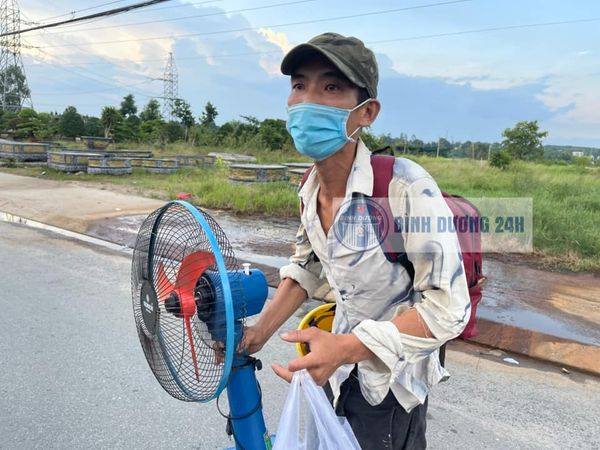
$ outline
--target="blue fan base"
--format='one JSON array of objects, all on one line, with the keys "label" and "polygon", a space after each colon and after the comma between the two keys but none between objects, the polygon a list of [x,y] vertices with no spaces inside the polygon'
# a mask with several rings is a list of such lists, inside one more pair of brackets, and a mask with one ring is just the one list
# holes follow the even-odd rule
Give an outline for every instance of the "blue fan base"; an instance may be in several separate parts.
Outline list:
[{"label": "blue fan base", "polygon": [[229,379],[227,389],[229,404],[234,436],[237,450],[270,450],[272,446],[272,440],[266,429],[262,408],[262,399],[255,373],[256,368],[253,360],[243,355],[238,355],[235,359]]}]

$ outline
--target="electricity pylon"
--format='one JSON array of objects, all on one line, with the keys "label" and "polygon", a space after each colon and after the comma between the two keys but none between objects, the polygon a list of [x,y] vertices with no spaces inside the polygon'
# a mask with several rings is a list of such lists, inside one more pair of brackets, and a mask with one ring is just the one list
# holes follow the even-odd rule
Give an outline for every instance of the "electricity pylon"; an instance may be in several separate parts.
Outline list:
[{"label": "electricity pylon", "polygon": [[[12,35],[0,37],[0,110],[19,111],[25,103],[32,107],[31,100],[30,91],[28,87],[24,68],[21,57],[21,43],[20,34],[18,33]],[[20,11],[16,0],[0,0],[0,34],[12,32],[16,31],[20,31]]]},{"label": "electricity pylon", "polygon": [[178,96],[178,74],[173,54],[171,51],[169,55],[162,80],[163,80],[163,115],[166,120],[174,120],[175,103]]}]

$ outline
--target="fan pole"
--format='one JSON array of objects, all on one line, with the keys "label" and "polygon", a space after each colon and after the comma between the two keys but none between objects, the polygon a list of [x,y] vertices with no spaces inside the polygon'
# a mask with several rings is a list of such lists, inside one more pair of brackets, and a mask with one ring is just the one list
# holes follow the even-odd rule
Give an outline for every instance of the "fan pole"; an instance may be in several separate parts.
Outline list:
[{"label": "fan pole", "polygon": [[268,450],[272,448],[271,438],[267,432],[263,414],[261,394],[255,373],[260,362],[253,358],[243,355],[238,355],[234,361],[227,387],[228,396],[232,426],[237,450]]}]

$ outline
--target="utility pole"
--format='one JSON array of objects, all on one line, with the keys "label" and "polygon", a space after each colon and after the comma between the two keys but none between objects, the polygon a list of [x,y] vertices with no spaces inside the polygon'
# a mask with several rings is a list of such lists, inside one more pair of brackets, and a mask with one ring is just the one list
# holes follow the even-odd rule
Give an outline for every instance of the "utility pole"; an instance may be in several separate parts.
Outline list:
[{"label": "utility pole", "polygon": [[174,120],[175,101],[178,99],[178,75],[173,53],[170,51],[163,77],[163,115],[166,120]]},{"label": "utility pole", "polygon": [[0,0],[0,34],[18,32],[14,34],[0,37],[0,110],[13,111],[19,111],[25,103],[32,107],[30,91],[27,85],[25,72],[21,57],[21,51],[20,26],[20,11],[16,0]]},{"label": "utility pole", "polygon": [[404,154],[408,153],[407,152],[407,136],[405,136],[404,141]]},{"label": "utility pole", "polygon": [[436,158],[438,158],[440,153],[440,144],[441,138],[438,138],[437,145]]}]

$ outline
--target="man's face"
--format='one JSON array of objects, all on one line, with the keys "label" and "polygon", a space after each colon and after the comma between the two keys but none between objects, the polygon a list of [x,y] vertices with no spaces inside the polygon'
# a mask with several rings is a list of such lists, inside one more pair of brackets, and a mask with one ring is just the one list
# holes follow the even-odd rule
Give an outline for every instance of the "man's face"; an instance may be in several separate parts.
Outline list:
[{"label": "man's face", "polygon": [[291,76],[291,91],[286,105],[291,106],[298,103],[315,103],[347,109],[355,107],[358,103],[359,90],[334,66],[324,56],[319,55],[309,58],[306,63],[299,65]]},{"label": "man's face", "polygon": [[[290,106],[300,103],[313,103],[347,109],[351,109],[358,105],[360,92],[359,88],[347,79],[331,62],[321,55],[316,55],[306,59],[306,63],[300,64],[291,76],[291,91],[286,105]],[[369,126],[376,118],[380,109],[380,103],[374,99],[351,113],[347,120],[346,131],[349,135],[359,128]]]}]

